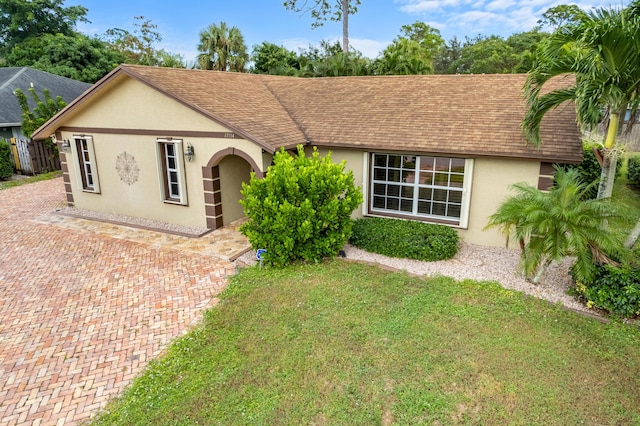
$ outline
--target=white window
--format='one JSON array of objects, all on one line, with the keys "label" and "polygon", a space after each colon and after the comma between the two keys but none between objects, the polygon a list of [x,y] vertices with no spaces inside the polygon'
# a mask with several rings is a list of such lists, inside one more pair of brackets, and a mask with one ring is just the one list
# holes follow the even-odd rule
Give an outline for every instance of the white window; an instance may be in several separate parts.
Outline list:
[{"label": "white window", "polygon": [[75,145],[74,144],[78,162],[79,185],[87,192],[99,193],[100,189],[95,154],[92,137],[82,135],[80,136],[74,136]]},{"label": "white window", "polygon": [[172,140],[158,139],[157,143],[158,167],[159,174],[162,200],[166,202],[187,205],[187,198],[186,183],[183,150],[183,144],[181,140]]},{"label": "white window", "polygon": [[401,217],[406,216],[463,227],[467,224],[471,178],[473,160],[468,159],[428,156],[373,153],[371,160],[370,212]]}]

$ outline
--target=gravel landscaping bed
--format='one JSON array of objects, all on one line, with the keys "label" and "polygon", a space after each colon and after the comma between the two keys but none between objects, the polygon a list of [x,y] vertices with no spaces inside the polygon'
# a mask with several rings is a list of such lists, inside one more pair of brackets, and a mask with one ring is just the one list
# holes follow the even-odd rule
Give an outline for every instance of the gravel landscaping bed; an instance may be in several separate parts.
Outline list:
[{"label": "gravel landscaping bed", "polygon": [[[519,257],[519,250],[514,250],[498,247],[487,247],[463,243],[454,258],[444,261],[426,262],[417,260],[393,258],[365,251],[349,245],[344,248],[347,259],[383,265],[418,275],[442,275],[451,277],[458,280],[469,279],[480,281],[494,281],[499,283],[505,288],[518,291],[554,303],[559,303],[567,308],[593,315],[594,311],[587,308],[574,297],[566,294],[567,290],[572,286],[572,281],[568,273],[572,260],[568,259],[559,264],[555,263],[550,266],[540,283],[535,285],[527,281],[518,273]],[[237,259],[248,265],[256,265],[255,252],[250,251]]]},{"label": "gravel landscaping bed", "polygon": [[67,207],[55,211],[56,213],[69,216],[106,222],[120,225],[124,225],[148,230],[157,231],[186,236],[197,237],[211,231],[207,228],[203,228],[179,225],[137,217],[86,210],[73,207]]}]

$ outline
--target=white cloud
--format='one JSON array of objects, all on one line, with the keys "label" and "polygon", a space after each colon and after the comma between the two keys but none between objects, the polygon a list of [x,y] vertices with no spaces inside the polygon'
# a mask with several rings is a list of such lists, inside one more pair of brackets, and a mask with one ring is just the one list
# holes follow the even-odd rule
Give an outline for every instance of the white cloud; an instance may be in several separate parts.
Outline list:
[{"label": "white cloud", "polygon": [[491,11],[503,11],[508,9],[515,5],[517,3],[513,0],[494,0],[487,4],[486,6],[486,10]]},{"label": "white cloud", "polygon": [[455,7],[460,4],[460,0],[405,0],[400,2],[404,4],[404,5],[400,7],[401,11],[411,14],[419,14],[427,12],[438,11],[448,7]]},{"label": "white cloud", "polygon": [[377,57],[392,41],[384,41],[365,39],[350,38],[349,40],[351,45],[357,50],[361,52],[364,56],[372,59]]}]

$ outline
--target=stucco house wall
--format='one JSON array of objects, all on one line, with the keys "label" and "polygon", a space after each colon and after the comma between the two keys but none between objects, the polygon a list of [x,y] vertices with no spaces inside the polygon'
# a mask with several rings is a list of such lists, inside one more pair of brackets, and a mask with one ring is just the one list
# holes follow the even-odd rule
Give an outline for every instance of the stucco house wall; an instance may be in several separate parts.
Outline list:
[{"label": "stucco house wall", "polygon": [[[58,143],[64,140],[73,141],[76,136],[91,137],[97,163],[95,172],[99,178],[100,192],[96,193],[83,190],[79,156],[76,146],[71,142],[68,150],[60,149],[69,175],[69,184],[75,207],[84,209],[146,218],[189,226],[207,228],[202,170],[217,153],[230,149],[243,152],[261,168],[264,160],[261,148],[249,141],[241,139],[229,129],[203,117],[175,100],[167,97],[139,82],[124,78],[121,83],[91,100],[90,104],[68,119],[64,128],[57,135]],[[195,153],[192,161],[183,161],[187,193],[187,205],[167,203],[163,200],[156,151],[156,140],[168,138],[183,141],[184,147],[188,143],[192,145]],[[248,177],[251,168],[248,162],[237,156],[231,156],[220,164],[223,177],[219,182],[223,185],[221,193],[226,195],[223,202],[229,218],[240,218],[241,205],[237,202],[240,184],[235,177]],[[119,157],[126,153],[134,159],[138,172],[134,182],[128,183],[122,179],[117,168]],[[206,137],[217,133],[233,137]]]},{"label": "stucco house wall", "polygon": [[[383,216],[442,223],[456,228],[465,242],[493,246],[504,246],[504,237],[495,229],[485,230],[489,217],[509,194],[509,185],[523,181],[543,189],[551,182],[552,162],[579,162],[583,154],[573,106],[567,105],[555,110],[542,121],[543,147],[536,149],[525,143],[520,127],[525,108],[521,94],[526,75],[353,77],[313,79],[121,65],[35,132],[42,138],[54,134],[61,152],[68,204],[83,209],[128,215],[201,228],[219,228],[243,216],[240,189],[253,173],[262,178],[278,149],[293,151],[302,144],[308,154],[315,145],[323,156],[331,150],[334,163],[345,162],[364,194],[364,204],[353,212],[353,217]],[[564,87],[572,82],[561,80],[553,84]],[[192,159],[185,154],[192,148]]]}]

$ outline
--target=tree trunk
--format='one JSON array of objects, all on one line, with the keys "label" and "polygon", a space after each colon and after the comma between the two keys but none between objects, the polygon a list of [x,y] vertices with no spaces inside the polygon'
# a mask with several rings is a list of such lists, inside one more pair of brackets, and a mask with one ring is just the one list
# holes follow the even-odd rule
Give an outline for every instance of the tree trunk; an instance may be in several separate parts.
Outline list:
[{"label": "tree trunk", "polygon": [[634,228],[629,234],[626,241],[625,242],[625,247],[630,248],[632,248],[637,242],[640,237],[640,219],[639,219]]},{"label": "tree trunk", "polygon": [[[617,162],[617,155],[611,155],[607,152],[605,152],[602,168],[601,177],[599,185],[597,199],[610,198],[612,194],[615,178],[615,174]],[[605,141],[604,146],[606,150],[611,150],[615,145],[619,122],[619,113],[610,113],[609,124]]]},{"label": "tree trunk", "polygon": [[349,0],[342,0],[342,16],[343,32],[343,36],[342,49],[345,54],[349,52],[349,46],[348,27],[349,5]]},{"label": "tree trunk", "polygon": [[599,185],[597,199],[607,198],[611,198],[615,179],[616,168],[617,162],[617,157],[606,154],[603,160],[603,164],[601,172],[601,176]]},{"label": "tree trunk", "polygon": [[551,262],[550,260],[545,260],[547,261],[542,262],[538,268],[538,269],[535,275],[531,281],[532,283],[537,285],[543,276]]}]

